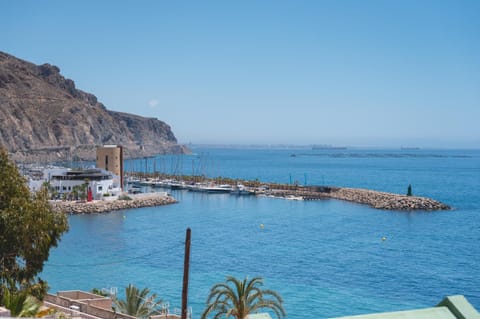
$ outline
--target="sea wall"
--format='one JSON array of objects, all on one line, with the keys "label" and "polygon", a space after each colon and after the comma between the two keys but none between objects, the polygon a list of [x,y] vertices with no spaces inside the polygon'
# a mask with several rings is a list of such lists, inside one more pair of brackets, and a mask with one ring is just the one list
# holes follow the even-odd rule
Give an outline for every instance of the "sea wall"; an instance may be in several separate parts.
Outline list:
[{"label": "sea wall", "polygon": [[444,210],[448,210],[452,208],[444,203],[425,197],[409,196],[372,190],[355,188],[325,187],[327,186],[318,187],[314,186],[309,187],[299,187],[294,190],[271,189],[266,193],[274,196],[287,198],[290,196],[300,197],[306,200],[337,199],[371,206],[376,209],[391,210],[406,211],[421,210],[425,211]]},{"label": "sea wall", "polygon": [[394,210],[425,210],[429,211],[436,210],[447,210],[451,208],[447,205],[432,199],[423,197],[411,196],[376,191],[364,189],[344,188],[338,188],[328,192],[326,197],[338,199],[363,204],[365,204],[377,209]]},{"label": "sea wall", "polygon": [[121,199],[111,200],[100,200],[88,202],[84,201],[49,201],[54,210],[70,214],[86,214],[101,213],[118,210],[166,205],[170,204],[177,203],[176,199],[165,193],[149,193],[151,194],[129,195],[130,200]]}]

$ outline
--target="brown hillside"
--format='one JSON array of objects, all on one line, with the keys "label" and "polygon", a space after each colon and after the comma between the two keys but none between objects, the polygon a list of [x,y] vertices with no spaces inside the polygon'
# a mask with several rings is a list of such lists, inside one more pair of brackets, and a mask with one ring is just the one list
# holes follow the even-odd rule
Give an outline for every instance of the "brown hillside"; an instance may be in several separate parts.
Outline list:
[{"label": "brown hillside", "polygon": [[37,156],[52,157],[62,159],[74,155],[84,158],[93,158],[95,146],[105,144],[119,144],[125,147],[127,155],[143,156],[164,153],[181,153],[187,150],[178,144],[173,132],[167,124],[154,118],[146,118],[131,114],[109,111],[99,102],[95,96],[77,89],[73,81],[62,76],[58,67],[49,64],[37,65],[21,60],[0,51],[0,142],[16,159],[33,159]]}]

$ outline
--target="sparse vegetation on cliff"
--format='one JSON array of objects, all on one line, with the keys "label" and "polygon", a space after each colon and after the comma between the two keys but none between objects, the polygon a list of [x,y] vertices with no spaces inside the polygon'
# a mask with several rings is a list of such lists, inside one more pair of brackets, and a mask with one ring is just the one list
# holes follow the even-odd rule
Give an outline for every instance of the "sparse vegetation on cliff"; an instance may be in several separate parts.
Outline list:
[{"label": "sparse vegetation on cliff", "polygon": [[104,105],[98,102],[95,96],[77,89],[73,81],[62,76],[58,67],[49,64],[37,65],[19,59],[0,51],[0,123],[0,143],[18,160],[45,161],[71,159],[75,157],[83,159],[94,159],[96,145],[109,144],[119,144],[124,146],[126,157],[138,157],[163,153],[185,153],[187,148],[179,145],[169,125],[155,118],[147,118],[135,115],[107,110]]}]

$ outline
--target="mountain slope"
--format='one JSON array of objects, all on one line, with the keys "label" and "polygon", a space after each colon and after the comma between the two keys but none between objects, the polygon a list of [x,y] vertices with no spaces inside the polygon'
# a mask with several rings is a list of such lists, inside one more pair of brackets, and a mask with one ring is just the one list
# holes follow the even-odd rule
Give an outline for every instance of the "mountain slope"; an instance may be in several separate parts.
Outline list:
[{"label": "mountain slope", "polygon": [[173,133],[167,124],[154,118],[146,118],[135,115],[107,110],[104,105],[98,102],[95,96],[77,89],[73,81],[62,76],[58,67],[49,64],[37,65],[21,60],[0,51],[0,144],[10,152],[14,158],[29,158],[40,155],[49,157],[54,149],[56,157],[62,158],[74,155],[84,158],[93,158],[95,146],[105,144],[119,144],[124,146],[127,155],[145,156],[161,153],[182,153],[187,149],[179,145]]}]

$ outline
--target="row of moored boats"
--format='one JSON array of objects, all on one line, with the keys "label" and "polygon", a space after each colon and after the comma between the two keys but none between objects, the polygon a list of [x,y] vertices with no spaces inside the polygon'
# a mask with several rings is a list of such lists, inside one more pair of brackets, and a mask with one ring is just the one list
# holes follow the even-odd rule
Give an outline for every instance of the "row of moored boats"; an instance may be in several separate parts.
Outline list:
[{"label": "row of moored boats", "polygon": [[228,193],[236,195],[251,195],[256,194],[256,190],[247,187],[242,184],[238,184],[234,186],[227,184],[216,184],[211,182],[189,183],[187,182],[169,179],[160,180],[158,179],[131,179],[133,178],[127,180],[127,182],[130,186],[130,188],[137,188],[146,186],[154,188],[163,188],[175,190],[180,190],[182,189],[191,191],[211,193]]}]

